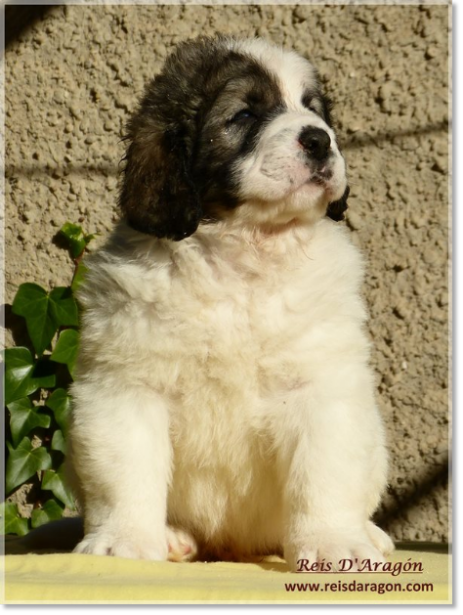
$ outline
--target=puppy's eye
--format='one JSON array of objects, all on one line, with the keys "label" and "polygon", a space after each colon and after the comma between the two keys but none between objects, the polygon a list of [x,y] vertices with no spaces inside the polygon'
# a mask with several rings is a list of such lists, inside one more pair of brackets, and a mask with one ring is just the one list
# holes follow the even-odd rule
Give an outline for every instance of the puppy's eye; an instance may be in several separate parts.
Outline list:
[{"label": "puppy's eye", "polygon": [[312,97],[308,96],[304,96],[302,99],[302,104],[309,110],[319,115],[321,114],[320,104],[318,100]]},{"label": "puppy's eye", "polygon": [[244,122],[253,121],[257,119],[257,115],[247,108],[245,108],[236,113],[230,121],[232,123],[240,123]]}]

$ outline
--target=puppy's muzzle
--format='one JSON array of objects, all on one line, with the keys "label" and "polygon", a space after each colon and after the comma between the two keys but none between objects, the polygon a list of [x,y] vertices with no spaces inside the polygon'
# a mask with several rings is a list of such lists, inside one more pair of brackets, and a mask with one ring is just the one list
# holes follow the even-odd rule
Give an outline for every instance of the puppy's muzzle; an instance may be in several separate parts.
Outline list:
[{"label": "puppy's muzzle", "polygon": [[299,135],[298,140],[304,149],[309,158],[316,160],[318,162],[324,162],[329,157],[331,146],[331,139],[327,132],[322,129],[315,127],[308,126],[303,129]]}]

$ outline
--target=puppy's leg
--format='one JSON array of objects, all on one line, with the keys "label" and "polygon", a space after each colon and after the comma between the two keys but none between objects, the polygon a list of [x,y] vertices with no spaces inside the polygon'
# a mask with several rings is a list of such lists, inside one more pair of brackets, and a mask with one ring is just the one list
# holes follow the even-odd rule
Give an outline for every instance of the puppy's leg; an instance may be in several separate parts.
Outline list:
[{"label": "puppy's leg", "polygon": [[85,537],[76,548],[75,552],[157,560],[166,560],[168,556],[168,540],[166,524],[166,504],[171,462],[171,446],[169,438],[167,409],[162,399],[147,387],[127,385],[123,381],[99,380],[94,376],[74,385],[73,391],[74,405],[70,431],[70,457],[83,506]]},{"label": "puppy's leg", "polygon": [[285,524],[284,555],[293,570],[297,569],[299,560],[331,562],[333,569],[337,569],[341,559],[353,559],[353,569],[360,567],[362,560],[385,561],[383,556],[391,552],[392,542],[368,520],[376,507],[386,483],[387,460],[380,417],[376,408],[369,374],[347,370],[348,377],[343,381],[338,376],[336,388],[323,378],[319,383],[293,393],[285,406],[285,426],[281,425],[280,457],[284,490]]}]

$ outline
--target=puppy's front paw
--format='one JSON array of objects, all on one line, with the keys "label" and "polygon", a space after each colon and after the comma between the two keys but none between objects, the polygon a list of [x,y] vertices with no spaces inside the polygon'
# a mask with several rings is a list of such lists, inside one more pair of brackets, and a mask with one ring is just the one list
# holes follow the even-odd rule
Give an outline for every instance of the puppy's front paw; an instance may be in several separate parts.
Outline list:
[{"label": "puppy's front paw", "polygon": [[395,548],[394,544],[390,537],[381,529],[372,522],[368,520],[367,527],[367,532],[370,539],[375,547],[386,557],[392,553]]},{"label": "puppy's front paw", "polygon": [[193,537],[183,530],[176,528],[169,527],[167,528],[168,550],[168,560],[174,562],[184,562],[191,561],[197,556],[197,546]]},{"label": "puppy's front paw", "polygon": [[[308,570],[315,571],[337,571],[341,570],[353,572],[363,569],[366,560],[372,564],[385,562],[384,555],[389,553],[390,541],[384,541],[384,554],[376,547],[381,547],[378,540],[374,544],[367,532],[357,531],[350,532],[330,531],[309,534],[304,540],[288,544],[284,550],[285,559],[293,571]],[[318,568],[312,566],[318,563]]]},{"label": "puppy's front paw", "polygon": [[168,546],[166,536],[158,537],[144,534],[137,536],[131,531],[127,531],[126,536],[110,531],[101,530],[96,532],[87,534],[74,550],[75,553],[91,554],[96,555],[107,555],[131,559],[145,559],[155,561],[166,561],[168,553]]}]

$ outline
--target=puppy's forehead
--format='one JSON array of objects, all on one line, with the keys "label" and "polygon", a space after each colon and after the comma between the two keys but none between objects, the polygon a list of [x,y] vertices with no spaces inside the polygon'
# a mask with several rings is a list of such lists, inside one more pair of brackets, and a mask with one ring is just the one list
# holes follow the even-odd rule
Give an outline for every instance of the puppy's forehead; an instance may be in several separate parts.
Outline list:
[{"label": "puppy's forehead", "polygon": [[288,106],[300,106],[301,95],[308,90],[316,88],[318,81],[316,70],[310,62],[295,53],[270,44],[261,39],[229,40],[229,47],[238,53],[242,53],[256,60],[274,79],[278,85],[282,96]]}]

